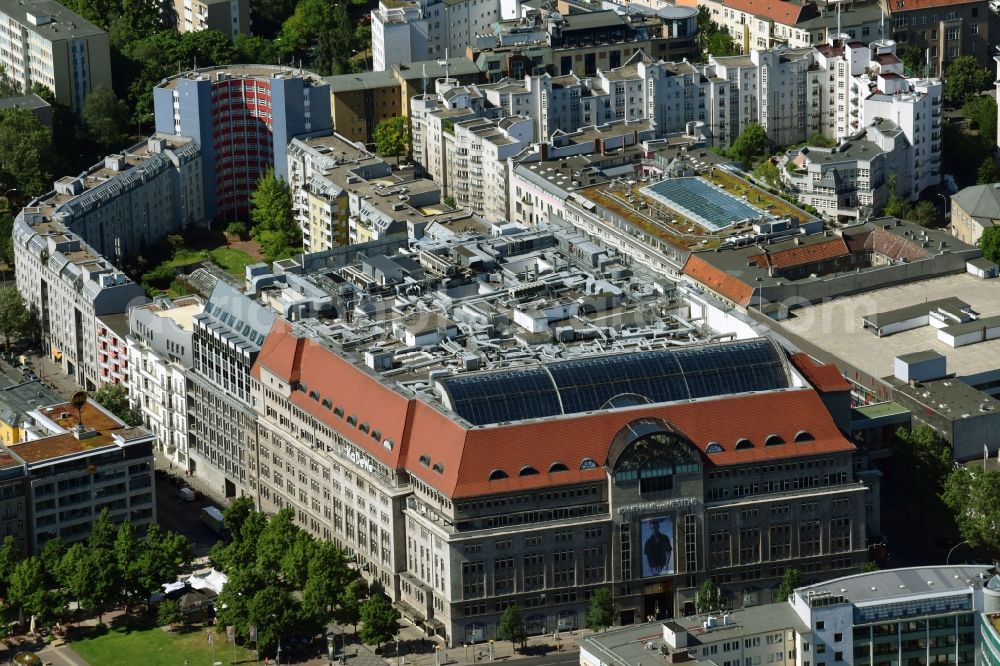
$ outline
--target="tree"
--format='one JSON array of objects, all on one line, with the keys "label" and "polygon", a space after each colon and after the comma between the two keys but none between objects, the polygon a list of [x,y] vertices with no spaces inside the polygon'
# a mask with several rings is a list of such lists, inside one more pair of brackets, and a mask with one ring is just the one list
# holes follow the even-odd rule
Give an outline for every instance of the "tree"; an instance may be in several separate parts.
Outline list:
[{"label": "tree", "polygon": [[914,206],[910,208],[908,218],[912,222],[923,227],[934,227],[939,225],[940,216],[938,210],[932,202],[927,200],[921,200]]},{"label": "tree", "polygon": [[31,110],[19,108],[0,109],[0,182],[9,183],[25,196],[38,194],[50,190],[52,182],[51,159],[55,152],[52,140],[52,132],[40,122],[36,115]]},{"label": "tree", "polygon": [[12,607],[16,609],[25,616],[36,616],[43,624],[47,624],[58,617],[65,605],[64,601],[58,591],[51,591],[47,589],[44,572],[41,561],[38,557],[32,556],[20,561],[13,570],[9,580],[8,601]]},{"label": "tree", "polygon": [[128,129],[130,112],[126,102],[119,99],[110,87],[102,85],[91,92],[85,99],[82,111],[82,119],[89,135],[103,151],[108,151],[120,148],[125,141]]},{"label": "tree", "polygon": [[282,22],[294,12],[297,4],[295,0],[251,0],[251,15],[253,16],[254,32],[266,38],[272,39],[277,36],[279,30],[282,26]]},{"label": "tree", "polygon": [[780,175],[780,171],[778,167],[772,159],[768,158],[760,162],[754,169],[754,175],[773,189],[779,189],[782,183]]},{"label": "tree", "polygon": [[997,161],[994,157],[989,156],[981,163],[977,171],[977,185],[990,184],[1000,182],[1000,166],[998,166]]},{"label": "tree", "polygon": [[225,235],[237,238],[241,238],[245,237],[248,231],[246,223],[239,221],[233,221],[225,226]]},{"label": "tree", "polygon": [[171,627],[184,621],[184,615],[180,606],[180,602],[176,600],[165,600],[160,602],[158,610],[157,619],[158,625]]},{"label": "tree", "polygon": [[862,564],[861,571],[866,573],[870,572],[874,572],[879,570],[879,566],[877,562],[873,561],[869,561]]},{"label": "tree", "polygon": [[339,602],[334,614],[334,618],[339,624],[346,625],[350,625],[356,628],[361,619],[360,609],[361,607],[361,600],[364,595],[365,581],[359,577],[355,577],[340,596]]},{"label": "tree", "polygon": [[735,43],[732,36],[726,30],[719,30],[709,37],[707,43],[707,53],[712,56],[717,57],[722,57],[736,55],[740,52]]},{"label": "tree", "polygon": [[740,160],[746,168],[751,163],[754,156],[764,153],[768,145],[768,140],[765,129],[759,123],[750,123],[744,129],[733,143],[729,151],[730,156]]},{"label": "tree", "polygon": [[111,44],[119,50],[126,48],[129,43],[143,36],[152,35],[170,28],[167,21],[167,15],[162,9],[166,7],[172,7],[172,3],[161,3],[156,0],[119,0],[121,4],[119,9],[111,20],[108,31]]},{"label": "tree", "polygon": [[396,611],[392,607],[387,597],[382,594],[372,594],[360,607],[361,629],[358,635],[365,644],[378,646],[390,640],[396,635],[398,628]]},{"label": "tree", "polygon": [[67,549],[66,545],[62,538],[57,536],[46,541],[39,556],[45,573],[47,586],[51,588],[63,586],[60,574],[60,566]]},{"label": "tree", "polygon": [[827,138],[820,133],[817,132],[809,137],[806,143],[807,146],[814,147],[832,147],[838,144],[836,141]]},{"label": "tree", "polygon": [[378,154],[382,156],[395,156],[398,165],[400,155],[404,154],[409,151],[411,126],[409,117],[403,116],[398,116],[382,120],[377,126],[373,136]]},{"label": "tree", "polygon": [[984,257],[995,263],[1000,263],[1000,226],[992,226],[985,228],[978,242],[978,245]]},{"label": "tree", "polygon": [[894,473],[898,475],[901,487],[912,489],[920,496],[914,499],[934,497],[941,493],[946,479],[953,465],[953,457],[950,445],[934,430],[926,425],[921,425],[909,430],[902,428],[896,430],[891,445]]},{"label": "tree", "polygon": [[703,582],[696,594],[695,601],[695,608],[697,613],[702,614],[717,610],[721,608],[721,592],[713,578],[709,578]]},{"label": "tree", "polygon": [[962,106],[962,112],[964,116],[978,132],[981,144],[991,152],[996,149],[997,126],[997,105],[996,100],[989,96],[981,95],[968,98]]},{"label": "tree", "polygon": [[7,350],[11,350],[11,339],[19,337],[25,332],[29,318],[29,313],[24,300],[15,286],[0,287],[0,331],[3,335]]},{"label": "tree", "polygon": [[299,529],[295,534],[293,539],[285,545],[285,549],[280,561],[279,569],[285,582],[296,589],[303,589],[309,579],[310,563],[317,550],[317,543],[309,533]]},{"label": "tree", "polygon": [[294,523],[294,513],[291,508],[285,507],[272,516],[260,536],[257,543],[257,566],[263,574],[275,574],[281,572],[281,566],[286,550],[295,539],[299,530]]},{"label": "tree", "polygon": [[709,38],[719,30],[719,26],[712,20],[711,12],[707,6],[703,5],[698,7],[697,22],[699,33],[699,47],[703,54],[707,51]]},{"label": "tree", "polygon": [[128,612],[133,600],[141,597],[139,558],[140,549],[134,528],[130,521],[125,521],[119,527],[115,543],[115,556],[120,599],[124,602],[126,615]]},{"label": "tree", "polygon": [[248,622],[257,628],[257,640],[259,648],[263,651],[268,651],[273,647],[277,646],[282,636],[286,636],[295,633],[300,621],[300,605],[288,590],[277,584],[269,584],[254,593],[248,605]]},{"label": "tree", "polygon": [[313,70],[325,75],[334,75],[348,73],[353,69],[350,61],[351,51],[356,38],[346,7],[343,3],[333,5],[329,21],[323,25],[317,34],[315,47],[313,55]]},{"label": "tree", "polygon": [[131,426],[136,425],[138,421],[130,404],[127,391],[123,385],[119,384],[104,384],[93,396],[94,401],[109,411],[124,422],[127,425]]},{"label": "tree", "polygon": [[13,267],[14,261],[14,253],[12,236],[13,228],[13,219],[9,202],[7,202],[8,206],[4,212],[0,212],[0,261],[6,263],[9,267]]},{"label": "tree", "polygon": [[287,182],[276,177],[273,169],[269,169],[259,180],[251,198],[251,220],[253,224],[251,235],[259,243],[264,254],[269,262],[288,256],[301,246],[301,230],[294,218],[292,195]]},{"label": "tree", "polygon": [[777,591],[777,601],[786,601],[793,593],[795,589],[801,585],[802,574],[800,570],[793,568],[787,568],[784,573],[781,583]]},{"label": "tree", "polygon": [[965,55],[955,59],[948,68],[945,77],[944,97],[955,105],[961,105],[969,98],[993,86],[994,76],[987,70],[980,66],[973,56]]},{"label": "tree", "polygon": [[[315,542],[309,561],[303,589],[302,600],[304,614],[320,627],[325,626],[338,616],[340,606],[351,602],[347,596],[356,592],[356,572],[350,569],[342,551],[328,541]],[[353,600],[353,613],[357,613],[357,596]],[[353,621],[344,623],[356,624],[358,620],[352,616]]]},{"label": "tree", "polygon": [[590,604],[585,616],[585,626],[595,632],[602,631],[615,624],[618,609],[614,601],[612,589],[608,587],[596,589],[592,595]]},{"label": "tree", "polygon": [[898,193],[897,182],[897,178],[895,174],[890,174],[887,179],[887,187],[889,194],[887,202],[883,208],[882,213],[883,215],[905,219],[910,216],[910,209],[909,205]]},{"label": "tree", "polygon": [[924,71],[925,61],[925,51],[916,45],[911,45],[904,48],[898,54],[904,65],[904,71],[910,76],[922,76]]},{"label": "tree", "polygon": [[23,559],[23,554],[14,537],[9,535],[4,538],[2,545],[0,545],[0,597],[6,597],[8,584],[17,565]]},{"label": "tree", "polygon": [[943,501],[952,511],[961,535],[974,548],[988,548],[996,551],[1000,546],[1000,471],[961,466],[954,469],[947,478],[942,496]]},{"label": "tree", "polygon": [[517,650],[517,644],[523,646],[527,638],[526,625],[521,610],[516,604],[505,609],[501,617],[497,633],[498,639],[503,640],[510,641],[513,649]]}]

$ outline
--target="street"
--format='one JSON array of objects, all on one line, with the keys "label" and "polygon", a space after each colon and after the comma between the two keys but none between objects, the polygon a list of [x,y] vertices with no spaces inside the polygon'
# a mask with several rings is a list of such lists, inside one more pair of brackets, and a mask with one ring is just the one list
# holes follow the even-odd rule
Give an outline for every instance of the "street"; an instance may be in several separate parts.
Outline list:
[{"label": "street", "polygon": [[202,507],[212,505],[209,500],[203,499],[187,502],[180,500],[177,496],[179,485],[175,482],[178,477],[171,477],[166,470],[158,469],[156,475],[157,520],[164,529],[183,534],[190,539],[195,558],[205,556],[220,537],[201,521],[199,514]]}]

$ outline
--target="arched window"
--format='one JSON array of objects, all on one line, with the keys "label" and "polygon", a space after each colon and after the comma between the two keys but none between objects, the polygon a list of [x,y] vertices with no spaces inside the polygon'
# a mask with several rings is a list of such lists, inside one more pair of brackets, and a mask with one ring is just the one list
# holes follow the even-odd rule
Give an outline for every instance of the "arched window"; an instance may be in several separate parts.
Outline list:
[{"label": "arched window", "polygon": [[347,419],[348,423],[353,426],[357,425],[357,417],[354,415],[350,415]]},{"label": "arched window", "polygon": [[378,441],[381,439],[381,434],[379,430],[375,430],[371,432],[371,436],[373,440]]},{"label": "arched window", "polygon": [[327,409],[331,409],[332,407],[332,403],[330,399],[326,398],[325,397],[322,401],[322,406]]},{"label": "arched window", "polygon": [[492,481],[506,479],[508,478],[508,474],[504,470],[500,469],[494,469],[489,476],[489,480]]},{"label": "arched window", "polygon": [[535,475],[540,474],[534,467],[530,466],[525,466],[520,469],[519,474],[520,477]]},{"label": "arched window", "polygon": [[754,446],[750,440],[746,438],[740,438],[735,445],[735,450],[741,450],[752,449]]},{"label": "arched window", "polygon": [[443,464],[439,463],[434,463],[432,470],[439,474],[443,474],[444,470]]},{"label": "arched window", "polygon": [[592,459],[588,458],[584,458],[580,465],[580,470],[596,469],[598,466],[596,462]]},{"label": "arched window", "polygon": [[550,465],[549,469],[549,473],[568,471],[568,467],[561,462],[555,462]]},{"label": "arched window", "polygon": [[338,417],[343,418],[345,413],[343,407],[337,406],[339,407],[334,408],[334,414]]},{"label": "arched window", "polygon": [[419,462],[426,467],[430,465],[430,460],[429,456],[425,455],[421,455],[419,458]]},{"label": "arched window", "polygon": [[721,444],[715,441],[708,442],[706,449],[706,454],[716,454],[724,452],[724,449]]},{"label": "arched window", "polygon": [[383,445],[384,448],[389,451],[392,451],[394,447],[394,443],[392,439],[388,438],[384,440]]},{"label": "arched window", "polygon": [[799,443],[815,441],[815,437],[808,431],[802,430],[797,433],[794,440],[797,443]]},{"label": "arched window", "polygon": [[765,447],[771,446],[775,446],[785,444],[785,441],[782,437],[775,433],[770,433],[765,439],[764,443]]}]

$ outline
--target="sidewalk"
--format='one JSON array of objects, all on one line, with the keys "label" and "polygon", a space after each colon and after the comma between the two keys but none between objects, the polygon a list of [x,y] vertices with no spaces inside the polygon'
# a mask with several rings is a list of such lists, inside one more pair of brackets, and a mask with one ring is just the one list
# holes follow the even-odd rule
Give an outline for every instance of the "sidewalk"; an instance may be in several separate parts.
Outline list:
[{"label": "sidewalk", "polygon": [[[441,640],[435,637],[428,637],[419,629],[403,621],[400,628],[401,645],[398,663],[416,666],[435,666],[439,663],[444,664],[468,664],[479,663],[478,656],[482,653],[482,662],[489,663],[489,650],[488,643],[465,647],[444,648]],[[524,659],[535,658],[555,653],[565,653],[578,651],[580,640],[592,634],[590,630],[584,629],[560,633],[558,639],[549,634],[528,637],[524,650],[515,652],[508,641],[494,641],[494,661],[518,661]],[[397,664],[397,657],[394,644],[390,643],[384,651],[384,662],[391,665]],[[440,662],[435,661],[439,645],[443,654]]]}]

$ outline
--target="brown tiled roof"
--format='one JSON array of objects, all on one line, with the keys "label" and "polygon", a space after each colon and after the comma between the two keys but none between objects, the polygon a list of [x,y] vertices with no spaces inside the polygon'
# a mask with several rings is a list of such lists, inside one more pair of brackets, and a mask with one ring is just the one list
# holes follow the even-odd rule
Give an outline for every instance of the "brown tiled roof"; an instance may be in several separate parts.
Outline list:
[{"label": "brown tiled roof", "polygon": [[[728,465],[852,450],[854,446],[841,435],[813,389],[790,390],[653,406],[645,406],[494,426],[467,426],[435,404],[397,394],[376,377],[312,340],[304,340],[300,356],[289,324],[279,321],[273,326],[252,373],[259,379],[261,367],[278,374],[284,381],[297,372],[308,386],[307,392],[293,391],[293,402],[390,467],[402,468],[447,496],[457,498],[602,480],[610,445],[617,433],[629,423],[643,417],[660,417],[684,433],[704,455],[709,465]],[[307,394],[314,389],[379,431],[383,437],[393,437],[397,446],[390,452]],[[764,447],[764,440],[775,433],[787,444]],[[754,448],[735,451],[737,439],[750,439]],[[724,452],[710,455],[705,453],[710,442],[719,442]],[[503,469],[508,478],[491,482],[489,477],[494,470]],[[794,443],[797,432],[811,432],[811,441]],[[562,462],[569,471],[548,473],[554,462]],[[597,463],[596,469],[580,469],[582,460],[589,458]],[[523,466],[535,467],[539,474],[519,476]]]},{"label": "brown tiled roof", "polygon": [[791,354],[790,359],[792,363],[813,387],[823,393],[850,391],[852,387],[835,365],[821,363],[805,353]]},{"label": "brown tiled roof", "polygon": [[876,60],[880,65],[891,64],[899,64],[902,62],[899,57],[894,54],[890,53],[884,53],[876,55]]},{"label": "brown tiled roof", "polygon": [[848,255],[849,251],[847,246],[841,238],[838,238],[823,242],[795,247],[772,253],[766,252],[749,258],[763,268],[773,267],[779,269],[786,269]]},{"label": "brown tiled roof", "polygon": [[700,257],[696,253],[690,255],[682,271],[686,275],[700,282],[724,297],[740,305],[747,305],[750,301],[753,294],[753,288],[743,281],[714,266]]}]

